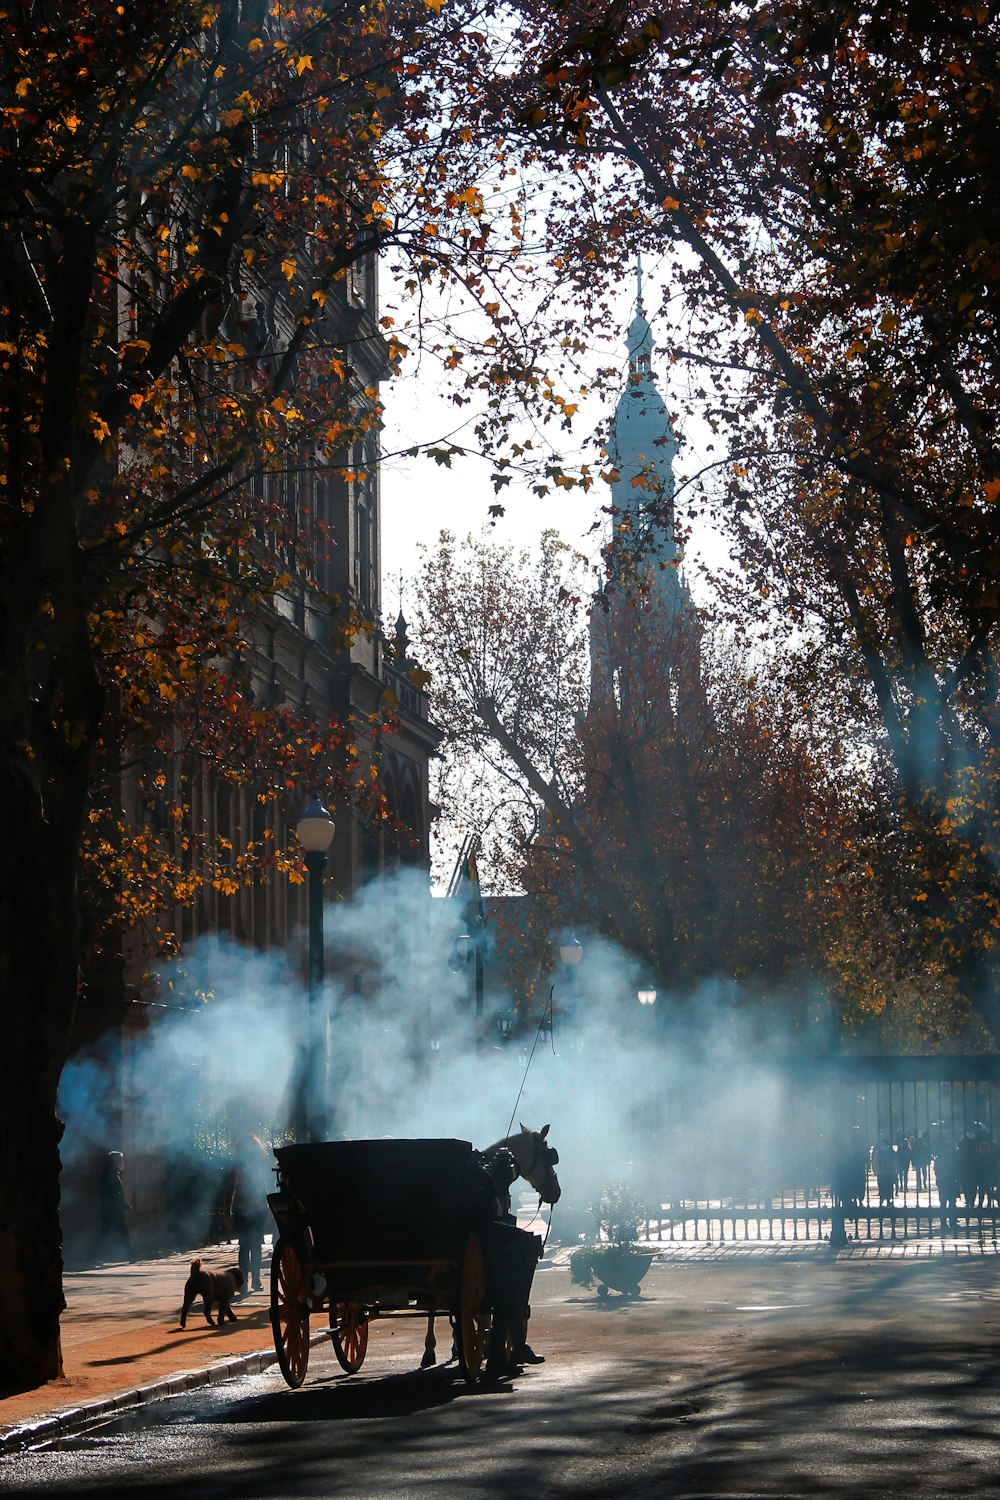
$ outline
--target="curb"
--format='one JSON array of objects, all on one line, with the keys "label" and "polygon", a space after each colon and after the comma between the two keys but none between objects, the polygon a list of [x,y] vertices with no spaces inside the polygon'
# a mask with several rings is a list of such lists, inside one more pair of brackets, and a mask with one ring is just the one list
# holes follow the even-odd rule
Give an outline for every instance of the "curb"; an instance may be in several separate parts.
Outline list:
[{"label": "curb", "polygon": [[[0,1432],[0,1458],[8,1454],[57,1443],[63,1438],[79,1434],[94,1426],[103,1424],[130,1411],[207,1386],[220,1384],[239,1376],[261,1373],[277,1362],[277,1355],[272,1348],[231,1359],[205,1369],[166,1377],[150,1384],[49,1416],[32,1419]],[[310,1347],[330,1337],[324,1329],[310,1336]]]}]

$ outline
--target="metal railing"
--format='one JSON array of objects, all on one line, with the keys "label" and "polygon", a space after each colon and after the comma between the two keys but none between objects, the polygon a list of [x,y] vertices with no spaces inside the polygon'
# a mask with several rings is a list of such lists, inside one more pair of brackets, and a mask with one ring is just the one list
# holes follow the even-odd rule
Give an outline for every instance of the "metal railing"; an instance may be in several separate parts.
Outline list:
[{"label": "metal railing", "polygon": [[766,1082],[721,1098],[709,1074],[686,1071],[684,1086],[662,1102],[655,1125],[659,1167],[646,1238],[657,1243],[728,1244],[787,1241],[853,1241],[966,1237],[996,1251],[1000,1191],[1000,1056],[919,1058],[870,1057],[786,1063],[766,1071]]}]

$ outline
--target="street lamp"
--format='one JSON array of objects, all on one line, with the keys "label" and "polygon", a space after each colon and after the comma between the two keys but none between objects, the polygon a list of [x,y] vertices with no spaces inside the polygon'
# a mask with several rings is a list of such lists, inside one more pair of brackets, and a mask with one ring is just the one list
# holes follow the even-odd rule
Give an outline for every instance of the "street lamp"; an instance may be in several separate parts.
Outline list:
[{"label": "street lamp", "polygon": [[328,1067],[326,1026],[321,1004],[324,974],[323,918],[323,873],[335,830],[334,819],[315,796],[304,811],[295,828],[303,849],[308,873],[308,1000],[307,1037],[302,1082],[302,1096],[297,1103],[297,1113],[303,1127],[303,1134],[314,1140],[323,1138],[326,1126]]},{"label": "street lamp", "polygon": [[657,993],[655,989],[649,986],[644,986],[638,990],[637,997],[640,1005],[644,1007],[649,1007],[655,1004]]},{"label": "street lamp", "polygon": [[474,940],[469,933],[464,932],[456,939],[455,946],[458,958],[463,964],[467,962],[474,948]]},{"label": "street lamp", "polygon": [[582,946],[571,932],[560,946],[559,951],[562,962],[569,967],[573,968],[580,963],[583,952]]},{"label": "street lamp", "polygon": [[502,1042],[507,1043],[512,1035],[516,1017],[512,1011],[502,1011],[497,1013],[495,1019],[498,1033]]}]

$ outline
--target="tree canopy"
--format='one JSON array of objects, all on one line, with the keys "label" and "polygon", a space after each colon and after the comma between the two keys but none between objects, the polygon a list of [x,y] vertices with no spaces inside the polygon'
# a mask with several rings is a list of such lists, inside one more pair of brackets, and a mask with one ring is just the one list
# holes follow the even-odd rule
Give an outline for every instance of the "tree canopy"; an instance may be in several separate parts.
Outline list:
[{"label": "tree canopy", "polygon": [[459,543],[446,533],[424,563],[414,628],[435,684],[435,712],[446,734],[438,791],[446,818],[480,835],[484,877],[492,890],[527,893],[538,952],[566,925],[587,925],[617,942],[679,1006],[707,981],[721,979],[756,997],[760,1025],[828,1045],[832,1017],[842,1034],[929,1043],[970,1022],[941,965],[927,965],[902,898],[913,852],[893,805],[887,767],[859,758],[836,686],[804,703],[797,662],[756,650],[692,613],[671,618],[651,592],[584,595],[568,550],[549,535],[539,556],[519,555],[490,537]]},{"label": "tree canopy", "polygon": [[743,618],[764,617],[789,640],[810,642],[812,680],[836,675],[860,745],[885,749],[894,803],[913,856],[912,876],[898,890],[929,963],[941,962],[996,1035],[998,1026],[998,787],[996,775],[997,370],[996,16],[969,4],[811,7],[797,0],[737,7],[726,0],[692,0],[663,17],[647,4],[525,3],[504,52],[503,83],[484,102],[484,114],[546,184],[533,229],[548,266],[586,311],[563,346],[562,369],[568,385],[580,345],[606,316],[608,288],[625,281],[637,252],[658,257],[667,283],[674,398],[683,411],[705,413],[716,429],[716,454],[701,482],[690,481],[682,501],[689,516],[710,510],[724,526],[752,592],[735,599]]},{"label": "tree canopy", "polygon": [[[389,241],[423,267],[443,194],[442,117],[427,69],[442,78],[468,54],[464,10],[415,1],[394,7],[274,0],[180,0],[179,4],[39,3],[0,6],[0,432],[0,635],[5,689],[0,710],[0,798],[6,829],[0,920],[0,978],[10,999],[0,1092],[8,1163],[0,1189],[0,1362],[12,1378],[40,1379],[60,1372],[57,1084],[69,1040],[84,936],[79,882],[89,881],[88,923],[136,920],[208,880],[226,887],[267,862],[296,877],[300,861],[266,837],[237,851],[210,846],[185,816],[193,761],[203,761],[220,780],[252,785],[273,802],[300,777],[331,797],[361,799],[379,817],[380,791],[355,751],[352,726],[255,701],[249,676],[262,617],[315,610],[346,640],[359,623],[324,588],[324,561],[333,545],[319,487],[370,466],[379,417],[377,383],[399,356],[391,328],[374,325],[362,282]],[[121,816],[120,777],[126,767],[179,842]]]},{"label": "tree canopy", "polygon": [[[738,727],[750,740],[776,712],[793,760],[769,786],[779,799],[801,773],[817,797],[842,763],[822,734],[820,758],[796,732],[833,679],[860,766],[877,764],[907,876],[894,886],[914,947],[1000,1028],[997,736],[997,351],[996,16],[973,3],[856,5],[682,0],[667,20],[645,2],[410,0],[391,6],[342,0],[182,0],[169,6],[92,0],[0,6],[0,431],[0,633],[5,685],[0,722],[5,839],[0,976],[12,1001],[2,1080],[9,1167],[0,1186],[0,1356],[6,1369],[37,1379],[59,1371],[56,1087],[73,1015],[82,932],[77,891],[82,859],[98,872],[130,843],[111,798],[123,748],[155,797],[168,790],[159,751],[182,744],[226,775],[279,788],[308,765],[339,795],[362,795],[348,726],[267,715],[246,693],[250,627],[263,610],[337,606],[323,594],[325,534],[312,481],[364,468],[380,415],[376,383],[411,344],[438,358],[500,492],[525,467],[538,493],[595,479],[564,464],[557,447],[583,396],[611,378],[588,359],[613,293],[643,251],[668,271],[675,389],[718,430],[711,476],[686,488],[687,507],[718,512],[753,590],[734,594],[736,612],[762,619],[796,648],[795,671],[763,715],[745,692]],[[370,327],[351,286],[387,248],[415,327],[399,307]],[[540,755],[555,731],[580,754],[585,740],[565,718],[547,726],[536,688],[523,688],[516,729]],[[509,756],[503,707],[487,679],[468,704]],[[183,869],[160,871],[140,837],[130,846],[137,880],[184,887]],[[430,290],[445,283],[475,316],[426,321]],[[532,760],[531,796],[565,803],[546,756]],[[447,464],[457,444],[431,448]]]}]

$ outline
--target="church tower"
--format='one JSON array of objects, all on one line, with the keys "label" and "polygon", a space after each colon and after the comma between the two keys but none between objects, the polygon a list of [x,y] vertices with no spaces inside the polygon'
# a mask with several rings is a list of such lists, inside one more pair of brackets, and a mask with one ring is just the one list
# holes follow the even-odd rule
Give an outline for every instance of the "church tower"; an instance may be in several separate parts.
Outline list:
[{"label": "church tower", "polygon": [[607,550],[607,577],[599,583],[591,609],[590,640],[591,670],[591,712],[617,695],[622,653],[634,651],[637,631],[673,641],[673,652],[686,654],[689,666],[698,662],[699,625],[682,570],[682,552],[675,533],[673,464],[678,447],[666,407],[654,379],[652,367],[653,333],[643,310],[641,264],[637,269],[636,311],[627,333],[628,372],[612,421],[608,449],[611,466],[612,535]]},{"label": "church tower", "polygon": [[680,570],[681,554],[675,535],[673,462],[678,448],[666,407],[655,383],[652,368],[652,331],[643,311],[641,266],[637,272],[636,313],[627,332],[628,371],[626,384],[615,409],[608,450],[615,477],[610,484],[614,519],[608,571],[612,584],[631,594],[647,588],[665,607],[670,620],[691,604]]}]

